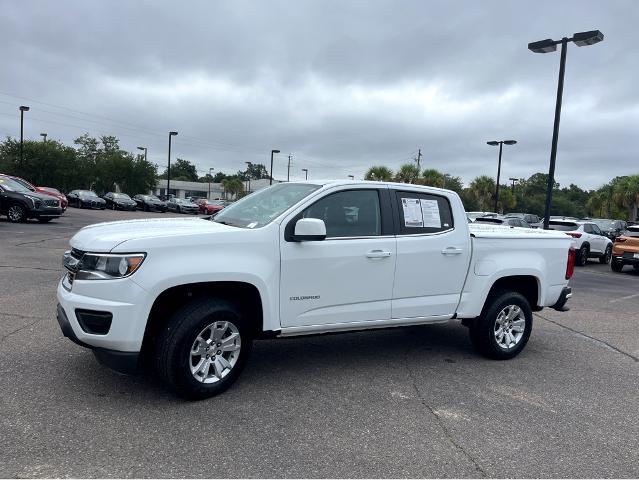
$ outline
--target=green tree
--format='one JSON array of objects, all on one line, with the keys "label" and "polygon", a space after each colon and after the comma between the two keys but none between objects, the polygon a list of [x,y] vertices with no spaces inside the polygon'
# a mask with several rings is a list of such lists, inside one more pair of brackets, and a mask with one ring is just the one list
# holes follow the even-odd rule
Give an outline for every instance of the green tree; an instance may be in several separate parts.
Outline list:
[{"label": "green tree", "polygon": [[384,166],[374,166],[369,168],[365,175],[364,179],[374,181],[383,181],[388,182],[392,181],[393,177],[393,172],[388,168]]},{"label": "green tree", "polygon": [[419,170],[417,166],[413,164],[405,164],[400,167],[399,171],[395,174],[395,181],[402,183],[410,183],[408,184],[416,183],[419,177]]},{"label": "green tree", "polygon": [[422,173],[418,183],[424,185],[436,187],[441,188],[445,188],[446,183],[446,179],[444,174],[439,171],[435,169],[425,169]]},{"label": "green tree", "polygon": [[483,175],[474,179],[469,186],[470,194],[476,200],[479,211],[491,211],[494,207],[494,202],[495,182],[491,177]]},{"label": "green tree", "polygon": [[[197,182],[198,180],[197,168],[193,163],[185,159],[177,158],[171,166],[171,179],[174,180]],[[164,169],[166,170],[161,174],[159,178],[166,179],[168,176],[168,169]]]},{"label": "green tree", "polygon": [[627,218],[631,221],[636,221],[639,207],[639,175],[630,175],[632,176],[621,177],[615,184],[613,197],[617,204],[627,210]]},{"label": "green tree", "polygon": [[237,177],[227,177],[221,181],[224,191],[224,196],[227,197],[236,198],[244,192],[244,184],[242,180]]}]

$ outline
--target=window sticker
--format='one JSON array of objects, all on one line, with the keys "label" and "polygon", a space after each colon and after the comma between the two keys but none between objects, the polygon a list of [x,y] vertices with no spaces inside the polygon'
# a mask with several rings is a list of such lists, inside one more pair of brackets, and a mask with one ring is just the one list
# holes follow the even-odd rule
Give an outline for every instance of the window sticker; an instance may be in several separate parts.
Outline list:
[{"label": "window sticker", "polygon": [[440,215],[439,208],[437,200],[433,200],[421,199],[421,210],[423,221],[423,227],[428,228],[442,228]]},{"label": "window sticker", "polygon": [[402,203],[405,227],[423,227],[424,223],[423,218],[422,209],[420,205],[420,200],[415,198],[402,198]]}]

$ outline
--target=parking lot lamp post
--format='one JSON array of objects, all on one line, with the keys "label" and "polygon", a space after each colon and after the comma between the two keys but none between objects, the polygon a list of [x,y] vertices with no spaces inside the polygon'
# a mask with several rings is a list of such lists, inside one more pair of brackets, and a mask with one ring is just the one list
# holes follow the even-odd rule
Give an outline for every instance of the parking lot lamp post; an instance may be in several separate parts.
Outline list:
[{"label": "parking lot lamp post", "polygon": [[275,150],[271,150],[270,167],[270,181],[269,185],[272,185],[273,179],[273,155],[276,153],[280,153],[280,150],[274,149]]},{"label": "parking lot lamp post", "polygon": [[207,198],[210,199],[211,193],[211,188],[212,172],[214,169],[215,168],[211,167],[209,169],[209,179],[208,194]]},{"label": "parking lot lamp post", "polygon": [[46,143],[47,137],[47,133],[40,133],[40,136],[44,137],[43,138],[43,142]]},{"label": "parking lot lamp post", "polygon": [[137,149],[143,151],[144,151],[144,157],[145,163],[147,160],[147,147],[144,147],[138,146]]},{"label": "parking lot lamp post", "polygon": [[548,229],[552,198],[552,192],[554,184],[554,177],[558,137],[561,112],[564,80],[567,42],[574,42],[578,47],[586,46],[601,42],[605,37],[599,30],[591,31],[575,33],[571,38],[564,37],[557,41],[550,39],[534,42],[528,44],[528,49],[535,53],[547,53],[556,51],[557,45],[561,44],[560,63],[553,130],[549,171],[544,216],[544,229]]},{"label": "parking lot lamp post", "polygon": [[247,165],[247,176],[248,184],[247,193],[250,193],[250,179],[251,181],[250,174],[250,168],[252,164],[252,162],[245,161],[247,162],[245,162]]},{"label": "parking lot lamp post", "polygon": [[305,172],[305,180],[308,180],[308,169],[303,169],[301,170]]},{"label": "parking lot lamp post", "polygon": [[24,116],[24,112],[30,110],[30,107],[26,106],[21,106],[19,107],[20,113],[20,152],[19,150],[20,156],[20,165],[22,168],[23,162],[23,132]]},{"label": "parking lot lamp post", "polygon": [[354,180],[354,175],[348,175],[348,179],[349,178],[352,180]]},{"label": "parking lot lamp post", "polygon": [[515,140],[503,140],[501,141],[488,141],[487,144],[493,146],[499,146],[498,169],[496,183],[496,188],[494,206],[494,212],[498,212],[497,207],[498,209],[498,205],[500,182],[500,175],[502,155],[502,150],[503,144],[509,145],[513,145],[517,143]]},{"label": "parking lot lamp post", "polygon": [[170,131],[169,134],[168,155],[167,177],[167,185],[166,194],[167,198],[169,198],[170,192],[170,168],[171,152],[172,136],[174,136],[178,135],[178,132],[174,131]]},{"label": "parking lot lamp post", "polygon": [[515,183],[519,180],[516,178],[510,177],[509,179],[512,183],[511,190],[514,197],[515,189]]}]

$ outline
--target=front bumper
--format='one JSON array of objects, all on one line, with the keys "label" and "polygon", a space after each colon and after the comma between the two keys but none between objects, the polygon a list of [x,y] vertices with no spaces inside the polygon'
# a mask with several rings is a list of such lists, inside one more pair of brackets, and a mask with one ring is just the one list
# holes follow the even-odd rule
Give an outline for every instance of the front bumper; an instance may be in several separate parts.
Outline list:
[{"label": "front bumper", "polygon": [[30,209],[28,212],[28,218],[56,218],[60,217],[63,213],[63,209],[58,207],[43,207],[36,209]]},{"label": "front bumper", "polygon": [[91,349],[99,362],[115,371],[126,374],[135,374],[139,369],[139,352],[124,352],[95,347],[85,343],[78,339],[62,306],[58,303],[57,308],[57,320],[64,336],[68,338],[75,343],[83,347]]}]

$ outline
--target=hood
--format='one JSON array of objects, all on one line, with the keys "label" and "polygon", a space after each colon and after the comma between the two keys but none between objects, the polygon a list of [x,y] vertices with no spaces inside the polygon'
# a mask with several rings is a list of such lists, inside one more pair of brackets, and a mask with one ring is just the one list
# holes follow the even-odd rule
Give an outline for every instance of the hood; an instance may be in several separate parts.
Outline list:
[{"label": "hood", "polygon": [[106,252],[110,251],[118,245],[129,240],[133,240],[198,235],[231,230],[236,231],[237,227],[232,227],[210,221],[197,218],[169,218],[165,219],[141,219],[93,224],[83,228],[71,238],[70,243],[72,247],[83,251]]},{"label": "hood", "polygon": [[60,199],[56,196],[52,194],[48,194],[37,191],[31,191],[27,193],[23,193],[23,195],[26,195],[37,198],[43,201],[47,200],[51,200],[53,198],[57,200],[59,200]]}]

